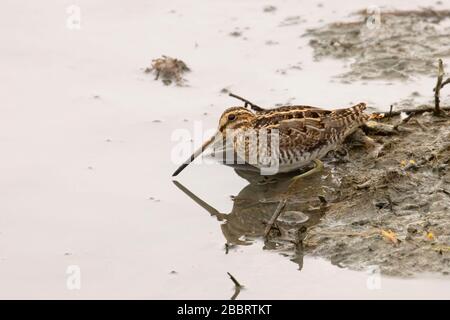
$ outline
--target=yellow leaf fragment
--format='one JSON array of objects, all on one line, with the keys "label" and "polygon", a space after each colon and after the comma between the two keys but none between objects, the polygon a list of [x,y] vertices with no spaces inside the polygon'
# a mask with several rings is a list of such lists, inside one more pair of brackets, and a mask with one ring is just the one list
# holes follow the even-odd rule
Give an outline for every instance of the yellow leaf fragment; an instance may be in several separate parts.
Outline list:
[{"label": "yellow leaf fragment", "polygon": [[396,236],[396,235],[393,231],[389,230],[388,231],[381,229],[381,234],[384,238],[385,240],[394,244],[395,245],[396,245],[400,242],[399,241]]},{"label": "yellow leaf fragment", "polygon": [[411,159],[412,160],[402,160],[400,163],[401,167],[405,167],[409,164],[410,165],[415,165],[416,163],[416,161]]},{"label": "yellow leaf fragment", "polygon": [[426,236],[428,240],[435,240],[435,237],[433,233],[431,232],[427,232],[427,235]]},{"label": "yellow leaf fragment", "polygon": [[385,115],[381,113],[372,113],[369,118],[370,119],[381,119],[385,117]]}]

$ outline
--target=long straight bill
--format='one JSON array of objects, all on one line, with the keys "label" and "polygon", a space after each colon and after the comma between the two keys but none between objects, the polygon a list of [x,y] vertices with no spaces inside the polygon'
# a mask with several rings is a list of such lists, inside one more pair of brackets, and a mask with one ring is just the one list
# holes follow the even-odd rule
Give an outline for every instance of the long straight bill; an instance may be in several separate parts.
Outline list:
[{"label": "long straight bill", "polygon": [[203,145],[197,150],[174,172],[172,176],[176,176],[182,171],[192,162],[200,155],[201,155],[206,148],[212,143],[214,142],[219,133],[217,133],[209,139],[203,143]]}]

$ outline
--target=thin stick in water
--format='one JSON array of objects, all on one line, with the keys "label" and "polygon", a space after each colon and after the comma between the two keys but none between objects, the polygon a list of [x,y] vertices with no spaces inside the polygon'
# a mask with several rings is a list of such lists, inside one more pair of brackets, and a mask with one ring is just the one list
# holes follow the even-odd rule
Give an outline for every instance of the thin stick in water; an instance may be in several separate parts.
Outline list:
[{"label": "thin stick in water", "polygon": [[285,199],[281,199],[273,215],[267,225],[265,229],[264,236],[266,238],[270,232],[273,226],[273,225],[278,218],[286,204],[287,200]]},{"label": "thin stick in water", "polygon": [[435,115],[439,115],[441,113],[440,108],[440,91],[442,87],[442,85],[444,74],[443,63],[442,59],[438,59],[438,73],[436,86],[434,90],[435,110],[434,111]]},{"label": "thin stick in water", "polygon": [[[391,117],[398,116],[402,113],[404,113],[408,114],[413,113],[416,115],[417,115],[428,112],[434,112],[435,108],[434,107],[430,107],[420,108],[420,107],[416,109],[403,109],[398,111],[394,111],[390,112],[390,111],[384,112],[374,112],[375,115],[380,114],[386,115],[386,117],[390,113]],[[440,107],[440,110],[450,111],[450,107]]]},{"label": "thin stick in water", "polygon": [[391,118],[393,110],[393,105],[390,105],[390,110],[388,116],[388,118]]},{"label": "thin stick in water", "polygon": [[227,272],[228,275],[233,282],[236,287],[240,287],[241,288],[243,287],[231,273]]},{"label": "thin stick in water", "polygon": [[227,273],[228,275],[233,282],[235,286],[235,291],[233,295],[230,299],[233,300],[235,300],[239,294],[241,290],[243,287],[237,280],[235,277],[228,272]]}]

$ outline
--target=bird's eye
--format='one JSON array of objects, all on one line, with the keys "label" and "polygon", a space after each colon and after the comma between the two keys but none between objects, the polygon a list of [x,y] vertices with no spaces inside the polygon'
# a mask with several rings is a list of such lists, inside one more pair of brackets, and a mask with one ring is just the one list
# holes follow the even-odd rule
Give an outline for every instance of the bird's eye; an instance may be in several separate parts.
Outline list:
[{"label": "bird's eye", "polygon": [[235,114],[231,114],[228,116],[228,120],[231,121],[235,120],[236,119],[236,115]]}]

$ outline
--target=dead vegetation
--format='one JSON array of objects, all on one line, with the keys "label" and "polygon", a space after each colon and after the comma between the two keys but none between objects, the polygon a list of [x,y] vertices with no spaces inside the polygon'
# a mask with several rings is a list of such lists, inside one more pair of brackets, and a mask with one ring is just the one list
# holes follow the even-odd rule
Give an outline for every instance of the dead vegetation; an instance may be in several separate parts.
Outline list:
[{"label": "dead vegetation", "polygon": [[169,85],[174,81],[176,85],[180,86],[184,85],[186,81],[183,77],[184,73],[191,71],[186,64],[181,60],[173,58],[163,55],[162,57],[152,60],[151,67],[145,69],[145,73],[155,73],[155,80],[161,79],[165,85]]},{"label": "dead vegetation", "polygon": [[435,104],[435,108],[434,112],[436,116],[441,114],[440,101],[440,90],[446,85],[450,83],[450,77],[443,81],[445,73],[442,59],[439,59],[438,64],[438,69],[437,82],[435,88],[433,89],[435,93],[434,96]]},{"label": "dead vegetation", "polygon": [[230,300],[235,300],[238,296],[240,292],[240,291],[245,287],[238,282],[238,281],[231,273],[227,272],[227,273],[231,280],[234,284],[234,290],[235,290]]}]

